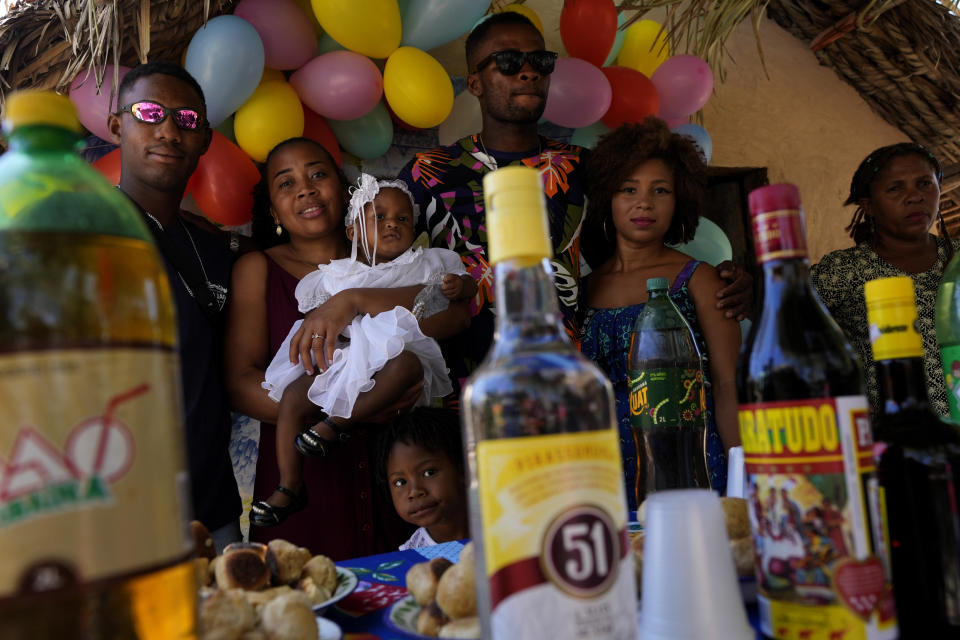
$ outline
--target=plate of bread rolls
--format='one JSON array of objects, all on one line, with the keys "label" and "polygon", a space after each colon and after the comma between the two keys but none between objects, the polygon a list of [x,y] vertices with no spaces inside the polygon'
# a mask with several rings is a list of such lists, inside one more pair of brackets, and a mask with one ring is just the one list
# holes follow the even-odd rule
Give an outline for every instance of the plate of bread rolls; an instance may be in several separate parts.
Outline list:
[{"label": "plate of bread rolls", "polygon": [[407,588],[410,594],[392,605],[385,615],[385,624],[394,631],[410,638],[480,638],[479,620],[476,616],[476,605],[474,575],[473,543],[467,543],[461,552],[458,562],[454,563],[442,558],[435,558],[427,562],[416,564],[408,570],[406,577]]}]

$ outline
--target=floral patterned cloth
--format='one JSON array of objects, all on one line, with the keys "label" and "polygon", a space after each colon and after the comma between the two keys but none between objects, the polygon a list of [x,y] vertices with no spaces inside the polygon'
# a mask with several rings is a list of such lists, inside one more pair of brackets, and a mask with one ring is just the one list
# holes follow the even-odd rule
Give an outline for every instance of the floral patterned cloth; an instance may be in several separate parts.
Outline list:
[{"label": "floral patterned cloth", "polygon": [[[879,393],[868,329],[864,288],[866,282],[877,278],[907,276],[914,281],[918,314],[918,329],[922,337],[927,388],[931,408],[944,417],[949,414],[940,355],[935,333],[934,316],[935,300],[941,277],[947,263],[947,245],[944,239],[937,237],[937,260],[931,268],[921,273],[907,273],[887,263],[865,242],[854,247],[829,253],[811,268],[811,279],[821,299],[858,353],[865,376],[869,404],[875,411],[879,404]],[[960,240],[953,239],[955,251],[960,252]]]},{"label": "floral patterned cloth", "polygon": [[574,338],[577,334],[576,310],[580,272],[579,232],[584,209],[582,148],[541,137],[538,148],[526,152],[508,153],[483,149],[477,134],[462,139],[452,145],[420,153],[401,171],[399,178],[408,184],[421,211],[417,229],[427,232],[431,246],[451,249],[461,255],[466,270],[478,282],[478,294],[471,304],[472,320],[469,329],[441,343],[454,383],[461,383],[480,364],[492,342],[494,328],[493,293],[493,269],[487,259],[487,236],[482,185],[483,176],[497,168],[520,164],[539,169],[542,175],[547,202],[549,226],[554,252],[552,262],[561,311],[567,331]]},{"label": "floral patterned cloth", "polygon": [[[630,511],[637,509],[634,487],[636,476],[637,454],[632,432],[629,407],[628,364],[630,342],[633,326],[645,304],[638,304],[617,308],[587,308],[584,321],[581,348],[582,352],[599,366],[611,380],[615,395],[625,486]],[[705,367],[704,376],[707,392],[708,431],[707,436],[707,460],[711,486],[719,492],[726,491],[727,457],[717,428],[710,382],[709,368]],[[668,294],[690,325],[701,354],[707,359],[706,341],[699,324],[694,303],[688,287],[690,277],[701,262],[690,259],[677,275]]]}]

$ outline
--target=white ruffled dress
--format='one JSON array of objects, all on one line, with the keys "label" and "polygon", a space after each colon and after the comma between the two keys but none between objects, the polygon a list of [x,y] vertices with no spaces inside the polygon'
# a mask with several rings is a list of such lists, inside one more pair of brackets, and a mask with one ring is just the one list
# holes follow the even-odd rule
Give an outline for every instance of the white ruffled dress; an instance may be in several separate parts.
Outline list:
[{"label": "white ruffled dress", "polygon": [[[437,342],[423,334],[414,315],[404,307],[398,306],[373,316],[368,314],[357,316],[338,338],[338,346],[329,367],[315,377],[308,393],[309,399],[331,416],[349,418],[359,393],[370,390],[375,384],[373,377],[387,362],[406,349],[419,358],[424,370],[424,388],[417,405],[428,405],[431,398],[445,396],[452,391],[445,364]],[[295,292],[300,312],[305,313],[315,308],[340,291],[353,288],[394,288],[423,284],[439,284],[446,274],[463,275],[465,271],[459,255],[450,250],[434,248],[407,250],[392,261],[371,266],[348,258],[333,261],[306,275],[297,285]],[[266,371],[262,387],[269,391],[269,397],[278,403],[287,385],[304,375],[303,366],[289,362],[289,348],[291,339],[303,322],[299,320],[294,324]]]}]

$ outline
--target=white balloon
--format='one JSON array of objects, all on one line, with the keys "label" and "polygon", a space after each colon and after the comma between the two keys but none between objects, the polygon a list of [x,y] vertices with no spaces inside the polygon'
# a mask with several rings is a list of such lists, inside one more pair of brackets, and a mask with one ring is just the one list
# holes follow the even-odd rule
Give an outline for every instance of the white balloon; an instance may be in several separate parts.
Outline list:
[{"label": "white balloon", "polygon": [[446,119],[438,125],[438,140],[440,145],[450,145],[462,138],[482,130],[482,116],[478,99],[468,91],[464,90],[454,98],[452,110]]}]

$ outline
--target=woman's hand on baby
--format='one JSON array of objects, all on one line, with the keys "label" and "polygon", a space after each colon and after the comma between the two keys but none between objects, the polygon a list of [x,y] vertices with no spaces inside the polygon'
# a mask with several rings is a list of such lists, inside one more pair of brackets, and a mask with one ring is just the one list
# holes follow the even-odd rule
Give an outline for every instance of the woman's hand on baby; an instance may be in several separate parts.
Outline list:
[{"label": "woman's hand on baby", "polygon": [[333,296],[320,306],[307,313],[301,326],[291,339],[289,356],[292,363],[300,362],[308,375],[315,372],[313,362],[317,361],[320,372],[325,371],[337,347],[337,338],[359,313],[356,303],[351,296],[349,291],[344,291]]},{"label": "woman's hand on baby", "polygon": [[716,267],[718,276],[730,284],[716,292],[717,302],[715,308],[725,310],[726,318],[734,318],[739,321],[744,319],[751,303],[753,291],[753,277],[741,267],[728,260],[720,263]]}]

